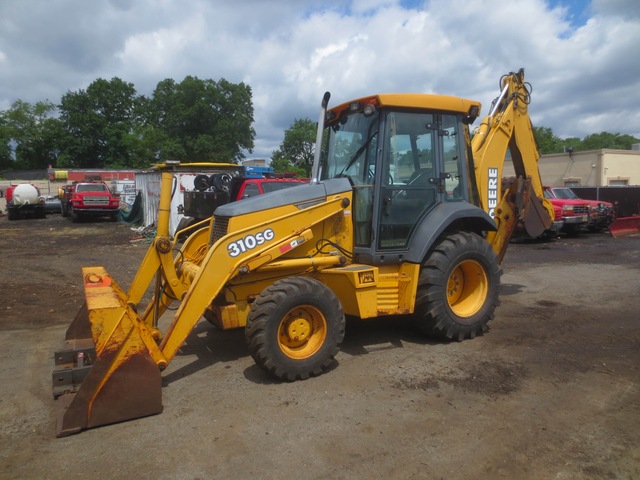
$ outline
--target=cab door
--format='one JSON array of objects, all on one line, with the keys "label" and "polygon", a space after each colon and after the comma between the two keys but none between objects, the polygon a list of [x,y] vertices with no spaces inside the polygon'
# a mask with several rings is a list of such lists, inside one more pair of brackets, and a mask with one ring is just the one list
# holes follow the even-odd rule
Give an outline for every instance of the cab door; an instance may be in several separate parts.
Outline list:
[{"label": "cab door", "polygon": [[392,250],[405,248],[416,226],[424,216],[440,202],[452,200],[459,191],[458,187],[460,176],[460,136],[457,116],[430,112],[392,111],[385,116],[380,186],[379,190],[377,250]]}]

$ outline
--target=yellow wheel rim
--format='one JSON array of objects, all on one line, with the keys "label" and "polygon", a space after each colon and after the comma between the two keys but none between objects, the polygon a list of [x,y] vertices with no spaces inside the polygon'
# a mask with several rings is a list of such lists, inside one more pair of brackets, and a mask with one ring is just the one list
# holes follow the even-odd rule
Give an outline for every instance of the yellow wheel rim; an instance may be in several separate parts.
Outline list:
[{"label": "yellow wheel rim", "polygon": [[326,339],[327,333],[327,323],[325,318],[321,311],[310,305],[305,305],[296,307],[288,312],[281,321],[278,331],[278,341],[280,348],[284,354],[291,358],[300,360],[310,357],[320,350]]},{"label": "yellow wheel rim", "polygon": [[467,318],[472,316],[478,312],[484,304],[488,294],[489,288],[489,281],[485,270],[481,264],[474,260],[464,260],[453,269],[447,283],[447,297],[448,305],[457,317]]}]

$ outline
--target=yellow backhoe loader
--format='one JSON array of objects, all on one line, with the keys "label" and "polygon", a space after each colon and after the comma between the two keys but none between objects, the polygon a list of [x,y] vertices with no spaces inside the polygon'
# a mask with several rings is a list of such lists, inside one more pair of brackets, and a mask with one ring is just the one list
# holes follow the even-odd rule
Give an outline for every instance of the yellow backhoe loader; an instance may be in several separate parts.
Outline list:
[{"label": "yellow backhoe loader", "polygon": [[[418,327],[428,335],[460,341],[484,333],[499,301],[500,263],[514,228],[520,221],[533,237],[550,227],[554,211],[543,195],[538,168],[538,154],[528,113],[530,91],[522,70],[502,76],[499,95],[472,137],[469,127],[479,115],[481,103],[456,97],[420,94],[372,95],[328,109],[329,93],[323,97],[311,183],[220,206],[211,219],[175,236],[191,233],[181,246],[168,235],[172,173],[168,165],[163,172],[156,236],[126,294],[103,267],[82,268],[86,302],[67,331],[64,349],[57,353],[53,377],[55,402],[59,409],[57,436],[65,436],[89,428],[162,412],[161,372],[170,363],[191,331],[203,316],[221,329],[244,328],[249,352],[260,367],[282,381],[296,381],[321,374],[331,366],[345,333],[345,315],[368,319],[380,316],[413,315]],[[502,174],[507,149],[513,161],[516,177],[503,192]],[[162,329],[160,320],[173,302],[179,304],[167,328]]]}]

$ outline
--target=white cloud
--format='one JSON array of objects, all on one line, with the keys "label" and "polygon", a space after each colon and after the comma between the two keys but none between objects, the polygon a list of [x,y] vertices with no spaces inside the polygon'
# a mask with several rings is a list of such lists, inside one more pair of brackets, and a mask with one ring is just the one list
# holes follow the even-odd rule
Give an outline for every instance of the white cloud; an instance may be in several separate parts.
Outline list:
[{"label": "white cloud", "polygon": [[254,156],[265,157],[278,147],[284,131],[296,118],[316,118],[321,97],[326,90],[333,92],[332,104],[375,92],[424,92],[450,94],[481,100],[486,107],[497,93],[499,76],[523,66],[534,89],[531,113],[537,125],[551,127],[558,136],[581,136],[602,131],[619,132],[640,136],[640,125],[635,107],[640,101],[640,64],[633,59],[640,46],[640,3],[635,0],[597,0],[584,12],[567,9],[565,0],[515,0],[497,5],[493,0],[433,0],[424,2],[404,0],[340,0],[328,6],[320,0],[265,2],[254,0],[233,3],[220,0],[112,0],[108,3],[61,0],[53,4],[44,0],[25,2],[0,2],[0,53],[0,108],[7,108],[13,100],[37,101],[47,98],[55,102],[67,91],[85,87],[96,78],[119,77],[135,85],[139,93],[150,95],[158,82],[168,77],[180,81],[187,75],[246,83],[252,87],[257,135]]},{"label": "white cloud", "polygon": [[140,69],[151,75],[163,75],[182,63],[181,57],[188,48],[196,48],[200,39],[203,26],[201,21],[197,19],[168,28],[164,28],[153,31],[136,34],[126,39],[123,50],[115,54],[119,60],[123,69],[128,70]]}]

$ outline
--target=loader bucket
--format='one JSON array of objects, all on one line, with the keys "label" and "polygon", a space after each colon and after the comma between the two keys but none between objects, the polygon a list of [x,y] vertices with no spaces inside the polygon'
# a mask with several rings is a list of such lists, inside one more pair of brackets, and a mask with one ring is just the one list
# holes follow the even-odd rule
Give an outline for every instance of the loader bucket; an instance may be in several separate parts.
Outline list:
[{"label": "loader bucket", "polygon": [[630,217],[626,217],[618,218],[612,222],[609,228],[612,237],[617,238],[624,236],[627,236],[640,233],[640,216],[632,216]]},{"label": "loader bucket", "polygon": [[159,413],[162,411],[161,386],[161,368],[166,366],[150,330],[127,303],[125,294],[102,267],[83,268],[86,302],[76,316],[66,334],[65,347],[55,354],[55,369],[52,376],[54,397],[57,410],[56,436],[61,437],[77,433],[85,429]]}]

